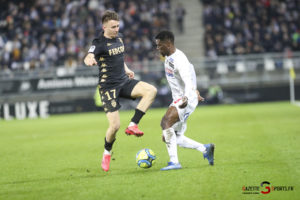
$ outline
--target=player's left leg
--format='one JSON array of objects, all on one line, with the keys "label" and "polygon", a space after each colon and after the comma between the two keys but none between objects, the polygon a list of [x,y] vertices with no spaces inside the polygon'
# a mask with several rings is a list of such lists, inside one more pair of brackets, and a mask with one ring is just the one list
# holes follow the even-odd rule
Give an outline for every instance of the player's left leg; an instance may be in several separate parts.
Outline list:
[{"label": "player's left leg", "polygon": [[139,81],[133,88],[131,92],[131,98],[137,98],[141,97],[141,99],[136,108],[134,116],[133,116],[129,125],[125,131],[126,134],[131,135],[142,136],[143,132],[138,128],[138,124],[141,119],[153,102],[155,98],[157,91],[157,89],[153,86],[145,82],[141,81]]},{"label": "player's left leg", "polygon": [[185,136],[184,134],[186,130],[187,125],[186,122],[177,122],[177,123],[173,125],[173,127],[176,133],[176,138],[177,144],[181,147],[195,149],[203,153],[204,158],[207,159],[210,165],[214,165],[214,151],[215,145],[213,144],[202,144]]},{"label": "player's left leg", "polygon": [[206,149],[204,145],[203,144],[189,138],[184,135],[185,132],[187,128],[187,123],[185,122],[177,122],[177,123],[173,125],[173,127],[176,133],[176,139],[177,143],[180,147],[187,148],[195,149],[203,153],[207,152],[206,151]]}]

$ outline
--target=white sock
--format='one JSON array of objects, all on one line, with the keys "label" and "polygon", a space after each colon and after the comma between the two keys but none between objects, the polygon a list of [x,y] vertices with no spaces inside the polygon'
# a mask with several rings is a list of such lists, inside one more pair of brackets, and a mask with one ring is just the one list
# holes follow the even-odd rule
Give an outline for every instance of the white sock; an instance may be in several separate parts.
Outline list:
[{"label": "white sock", "polygon": [[206,149],[204,145],[183,135],[180,135],[176,137],[177,143],[180,147],[195,149],[203,153],[207,152],[206,151]]},{"label": "white sock", "polygon": [[107,154],[111,155],[111,151],[106,151],[108,150],[104,149],[104,154],[107,155]]},{"label": "white sock", "polygon": [[128,127],[131,126],[137,125],[133,122],[130,122]]},{"label": "white sock", "polygon": [[170,162],[172,162],[176,164],[179,163],[178,158],[177,151],[177,147],[176,136],[173,128],[171,128],[163,130],[163,134],[165,138],[166,144],[166,145],[170,159]]}]

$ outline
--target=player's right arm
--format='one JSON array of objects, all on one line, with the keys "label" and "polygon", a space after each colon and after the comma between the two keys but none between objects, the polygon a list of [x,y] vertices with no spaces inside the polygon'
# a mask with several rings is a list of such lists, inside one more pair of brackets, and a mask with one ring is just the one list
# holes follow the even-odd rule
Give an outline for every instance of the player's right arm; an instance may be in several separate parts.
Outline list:
[{"label": "player's right arm", "polygon": [[101,44],[101,41],[97,38],[92,41],[92,45],[90,47],[88,51],[88,53],[84,59],[84,61],[85,65],[90,66],[98,65],[97,64],[97,62],[95,58],[95,53],[96,55],[100,53],[101,53],[101,49],[99,44]]},{"label": "player's right arm", "polygon": [[88,53],[86,57],[84,59],[84,63],[88,66],[92,66],[97,65],[97,61],[96,61],[94,53]]}]

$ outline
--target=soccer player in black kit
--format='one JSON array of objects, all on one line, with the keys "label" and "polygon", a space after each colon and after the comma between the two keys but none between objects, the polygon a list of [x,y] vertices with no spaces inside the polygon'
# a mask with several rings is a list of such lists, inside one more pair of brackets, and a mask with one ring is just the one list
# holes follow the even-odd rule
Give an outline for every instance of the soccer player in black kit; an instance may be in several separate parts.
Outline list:
[{"label": "soccer player in black kit", "polygon": [[126,135],[134,135],[138,137],[143,136],[144,133],[138,128],[138,123],[152,103],[154,101],[157,91],[155,87],[143,81],[138,81],[134,79],[134,72],[129,69],[124,61],[124,52],[125,50],[121,34],[119,34],[119,17],[117,13],[113,11],[106,11],[102,17],[102,25],[103,31],[100,36],[94,39],[87,55],[84,60],[84,63],[88,66],[98,65],[99,69],[99,89],[101,98],[106,115],[109,122],[109,126],[106,133],[103,157],[101,166],[104,171],[108,171],[110,164],[112,147],[116,137],[116,134],[120,127],[119,107],[121,107],[119,103],[119,97],[133,99],[141,97],[140,101],[136,107],[134,116],[133,116],[129,125],[125,131]]}]

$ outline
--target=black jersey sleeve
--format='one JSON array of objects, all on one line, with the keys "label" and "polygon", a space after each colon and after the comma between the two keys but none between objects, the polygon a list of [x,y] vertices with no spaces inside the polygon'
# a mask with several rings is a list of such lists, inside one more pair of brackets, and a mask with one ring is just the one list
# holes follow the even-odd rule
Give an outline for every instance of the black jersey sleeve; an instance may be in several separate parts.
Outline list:
[{"label": "black jersey sleeve", "polygon": [[88,53],[92,53],[96,55],[97,54],[101,54],[102,51],[103,53],[103,47],[102,47],[100,39],[97,38],[92,41],[92,45],[90,47],[88,51]]}]

